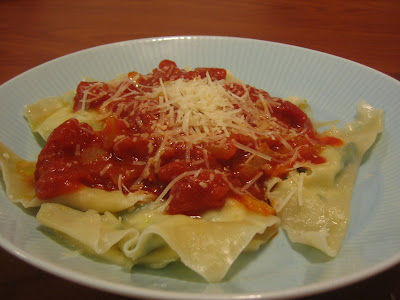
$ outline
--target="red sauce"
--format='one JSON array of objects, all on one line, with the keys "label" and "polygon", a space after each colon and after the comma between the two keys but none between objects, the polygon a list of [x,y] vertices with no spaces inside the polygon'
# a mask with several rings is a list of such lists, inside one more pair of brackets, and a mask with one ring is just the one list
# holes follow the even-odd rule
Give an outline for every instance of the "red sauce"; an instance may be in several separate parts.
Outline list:
[{"label": "red sauce", "polygon": [[169,206],[167,212],[170,214],[175,214],[198,215],[207,210],[222,207],[225,203],[225,197],[229,191],[229,188],[227,184],[220,174],[216,174],[213,172],[206,171],[200,173],[197,177],[191,176],[184,177],[173,186],[170,193],[173,198],[173,200]]},{"label": "red sauce", "polygon": [[[305,161],[316,164],[324,163],[325,159],[319,155],[327,145],[338,147],[343,145],[342,141],[333,137],[321,137],[315,130],[306,114],[292,103],[279,99],[275,101],[270,116],[276,118],[280,124],[301,134],[287,140],[286,145],[276,137],[263,137],[255,141],[251,138],[241,135],[232,135],[222,146],[215,143],[206,143],[194,144],[190,150],[190,161],[186,161],[188,153],[184,143],[169,144],[161,158],[159,168],[151,167],[145,177],[142,173],[148,160],[161,145],[162,137],[148,137],[152,131],[151,126],[158,115],[144,112],[137,98],[153,86],[160,85],[160,80],[164,82],[180,79],[189,79],[210,76],[212,80],[226,79],[226,70],[216,68],[198,68],[192,71],[185,71],[178,68],[174,62],[165,60],[152,73],[145,75],[133,73],[129,76],[138,77],[137,82],[145,87],[138,88],[135,84],[129,86],[131,93],[119,102],[113,102],[105,108],[115,114],[107,119],[103,130],[95,131],[86,123],[80,123],[75,119],[68,120],[53,131],[38,158],[35,174],[37,196],[41,199],[45,200],[76,191],[85,186],[111,191],[120,189],[125,193],[141,188],[159,195],[172,180],[186,171],[205,170],[194,175],[184,177],[175,184],[168,193],[172,198],[167,213],[175,214],[198,215],[207,210],[223,206],[227,195],[239,198],[249,207],[264,211],[265,207],[257,203],[258,199],[264,203],[265,193],[263,182],[269,178],[276,177],[284,178],[297,161]],[[96,82],[81,82],[77,88],[74,105],[75,111],[81,110],[82,98],[86,97],[85,109],[100,109],[117,91],[120,86]],[[250,158],[251,154],[236,147],[235,142],[248,146],[271,157],[270,162],[258,156]],[[260,96],[270,97],[268,93],[246,85],[251,100],[256,104]],[[243,95],[245,91],[243,86],[236,84],[224,86],[226,89],[239,96]],[[250,195],[242,197],[234,193],[258,176],[258,180],[247,189]],[[297,157],[293,158],[293,152],[290,148],[297,149]]]},{"label": "red sauce", "polygon": [[226,78],[226,70],[219,68],[197,68],[191,71],[186,71],[177,67],[176,63],[172,61],[168,60],[164,60],[159,64],[159,68],[153,70],[151,74],[146,75],[139,78],[138,83],[147,86],[154,86],[160,84],[160,78],[163,82],[176,80],[181,78],[190,80],[200,76],[200,78],[206,78],[207,71],[212,80],[221,80]]}]

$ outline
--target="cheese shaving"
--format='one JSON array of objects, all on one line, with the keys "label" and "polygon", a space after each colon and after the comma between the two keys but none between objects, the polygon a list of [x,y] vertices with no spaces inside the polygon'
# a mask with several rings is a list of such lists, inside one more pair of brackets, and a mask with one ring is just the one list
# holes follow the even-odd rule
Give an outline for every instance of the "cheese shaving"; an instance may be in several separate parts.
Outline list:
[{"label": "cheese shaving", "polygon": [[258,173],[248,182],[241,188],[241,191],[245,191],[246,190],[254,184],[263,174],[263,172],[260,172]]},{"label": "cheese shaving", "polygon": [[262,158],[268,161],[271,160],[271,157],[261,152],[249,147],[244,145],[240,143],[235,140],[232,140],[233,144],[239,149],[246,151]]}]

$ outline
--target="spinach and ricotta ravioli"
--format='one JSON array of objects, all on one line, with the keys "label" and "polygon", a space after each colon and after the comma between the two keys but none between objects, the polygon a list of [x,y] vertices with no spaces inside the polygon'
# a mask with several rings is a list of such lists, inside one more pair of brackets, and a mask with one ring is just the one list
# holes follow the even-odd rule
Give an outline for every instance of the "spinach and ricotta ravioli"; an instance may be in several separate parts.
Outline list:
[{"label": "spinach and ricotta ravioli", "polygon": [[246,251],[256,251],[277,234],[280,227],[286,230],[291,241],[313,246],[333,257],[338,253],[348,225],[351,196],[358,169],[364,154],[371,146],[382,129],[382,112],[363,102],[359,102],[356,119],[340,129],[334,126],[322,133],[317,132],[309,116],[310,110],[305,100],[294,97],[283,99],[272,97],[266,92],[241,82],[226,70],[217,68],[179,69],[174,62],[164,60],[151,73],[144,75],[132,72],[109,82],[95,81],[82,81],[74,92],[41,100],[26,106],[25,116],[32,130],[43,138],[45,145],[36,162],[26,161],[0,143],[0,165],[9,200],[27,207],[40,207],[36,217],[39,223],[61,233],[89,253],[128,267],[143,265],[153,268],[161,268],[178,260],[210,282],[221,281],[240,254]]},{"label": "spinach and ricotta ravioli", "polygon": [[278,181],[268,196],[282,223],[282,228],[286,230],[291,241],[306,244],[314,247],[333,257],[339,252],[343,240],[349,223],[351,198],[358,170],[364,154],[374,143],[378,134],[382,131],[382,112],[375,109],[362,100],[358,105],[355,120],[348,123],[341,129],[333,127],[326,132],[326,134],[338,137],[344,141],[344,146],[339,148],[329,147],[320,154],[326,158],[326,164],[310,165],[308,170],[304,172],[291,171],[287,179]]}]

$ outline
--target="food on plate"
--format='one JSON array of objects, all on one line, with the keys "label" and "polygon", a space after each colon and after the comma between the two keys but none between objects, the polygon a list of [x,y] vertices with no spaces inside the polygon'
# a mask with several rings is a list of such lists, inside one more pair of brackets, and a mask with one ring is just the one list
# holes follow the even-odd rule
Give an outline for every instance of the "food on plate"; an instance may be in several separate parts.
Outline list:
[{"label": "food on plate", "polygon": [[340,129],[333,125],[322,133],[318,132],[309,107],[304,99],[293,97],[283,99],[271,96],[266,92],[242,82],[225,69],[213,68],[179,69],[174,61],[163,60],[155,70],[145,75],[133,71],[110,81],[81,81],[74,92],[41,100],[26,106],[25,116],[33,132],[41,136],[46,142],[36,162],[27,162],[0,143],[0,163],[8,198],[27,207],[40,207],[36,217],[39,223],[67,236],[81,248],[92,254],[128,267],[140,264],[155,268],[161,268],[176,260],[181,262],[210,282],[221,281],[241,252],[256,250],[276,235],[280,225],[292,241],[312,246],[333,257],[338,253],[348,225],[351,194],[361,159],[382,130],[382,113],[361,100],[355,119]]}]

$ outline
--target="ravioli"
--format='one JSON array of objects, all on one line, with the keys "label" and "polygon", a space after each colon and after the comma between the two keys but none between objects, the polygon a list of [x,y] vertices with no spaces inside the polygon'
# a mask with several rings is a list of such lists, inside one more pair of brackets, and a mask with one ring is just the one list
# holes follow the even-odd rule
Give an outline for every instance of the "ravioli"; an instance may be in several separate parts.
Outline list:
[{"label": "ravioli", "polygon": [[0,163],[8,198],[27,207],[39,207],[37,222],[62,234],[89,253],[129,268],[139,264],[154,268],[162,268],[174,261],[179,261],[210,282],[222,281],[240,253],[256,250],[277,235],[280,226],[287,231],[290,240],[312,246],[331,256],[337,255],[345,235],[349,218],[351,196],[357,172],[363,156],[382,130],[382,112],[360,101],[355,120],[339,129],[333,126],[323,133],[317,133],[309,116],[310,110],[305,100],[294,97],[283,99],[272,97],[266,92],[242,83],[226,70],[214,68],[180,69],[173,62],[165,60],[151,73],[144,75],[133,72],[106,83],[99,81],[81,82],[75,92],[40,100],[26,107],[24,115],[33,131],[41,136],[46,143],[36,163],[24,160],[0,143]]},{"label": "ravioli", "polygon": [[59,204],[49,203],[43,204],[37,216],[37,220],[42,224],[61,232],[77,240],[93,253],[97,254],[129,266],[137,264],[146,265],[153,268],[161,268],[173,261],[180,260],[188,267],[202,276],[209,282],[217,282],[223,279],[229,268],[239,255],[248,248],[255,251],[261,243],[266,242],[276,234],[279,224],[279,219],[275,216],[264,216],[250,211],[237,201],[233,200],[228,202],[221,210],[208,212],[200,218],[193,218],[183,215],[165,215],[165,203],[153,202],[142,206],[131,212],[123,213],[119,219],[110,213],[100,214],[93,210],[84,212],[72,209]]},{"label": "ravioli", "polygon": [[33,176],[34,163],[23,160],[6,147],[0,143],[0,161],[9,199],[16,203],[22,203],[24,207],[41,207],[36,217],[38,222],[65,235],[85,251],[93,255],[129,268],[135,265],[145,265],[152,268],[161,268],[174,261],[180,261],[210,282],[220,282],[241,252],[258,250],[259,246],[268,241],[277,234],[280,222],[279,218],[273,215],[265,216],[250,210],[234,199],[228,200],[222,209],[209,211],[198,218],[193,218],[183,215],[166,215],[165,211],[168,201],[156,201],[153,194],[141,192],[125,195],[118,191],[109,191],[85,188],[76,192],[52,199],[50,203],[39,200],[35,195]]},{"label": "ravioli", "polygon": [[269,198],[278,215],[282,222],[282,228],[286,230],[291,241],[312,246],[333,257],[338,254],[349,223],[351,198],[358,170],[365,152],[373,145],[377,136],[382,130],[382,111],[376,110],[362,100],[358,105],[356,119],[346,124],[342,129],[334,128],[329,129],[326,134],[341,138],[345,144],[340,148],[327,148],[322,154],[328,161],[323,164],[311,166],[307,172],[301,173],[294,171],[290,173],[287,179],[277,183],[269,194]]}]

